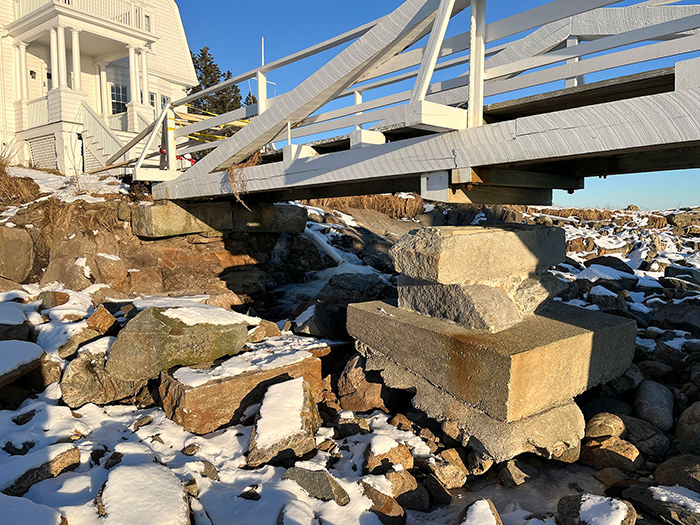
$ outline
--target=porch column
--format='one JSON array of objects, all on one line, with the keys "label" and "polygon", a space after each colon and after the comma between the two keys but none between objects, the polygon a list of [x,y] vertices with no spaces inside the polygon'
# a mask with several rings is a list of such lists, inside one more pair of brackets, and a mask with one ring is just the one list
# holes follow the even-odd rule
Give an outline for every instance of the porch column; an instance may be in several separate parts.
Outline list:
[{"label": "porch column", "polygon": [[136,61],[136,52],[135,48],[130,45],[128,46],[129,60],[130,82],[130,103],[138,103],[139,101],[138,71],[138,65]]},{"label": "porch column", "polygon": [[143,94],[143,99],[142,101],[144,105],[149,105],[149,81],[148,62],[147,58],[148,54],[146,49],[140,49],[141,65],[141,86]]},{"label": "porch column", "polygon": [[20,84],[20,100],[28,100],[29,97],[28,92],[28,80],[27,57],[27,50],[28,44],[24,42],[20,42],[17,46],[19,51],[20,67],[20,78],[19,76]]},{"label": "porch column", "polygon": [[102,115],[107,115],[111,114],[110,99],[108,91],[107,79],[106,64],[104,63],[97,64],[99,71],[99,89],[100,107],[100,111]]},{"label": "porch column", "polygon": [[50,36],[50,59],[52,80],[51,81],[51,89],[57,88],[58,84],[58,52],[57,31],[55,27],[49,28]]},{"label": "porch column", "polygon": [[58,67],[58,86],[63,87],[67,87],[67,76],[66,53],[65,28],[59,25],[56,30],[57,32]]},{"label": "porch column", "polygon": [[77,91],[82,91],[82,77],[81,79],[82,72],[81,63],[80,40],[80,36],[79,38],[80,31],[73,28],[71,28],[72,40],[72,50],[73,72],[73,89]]}]

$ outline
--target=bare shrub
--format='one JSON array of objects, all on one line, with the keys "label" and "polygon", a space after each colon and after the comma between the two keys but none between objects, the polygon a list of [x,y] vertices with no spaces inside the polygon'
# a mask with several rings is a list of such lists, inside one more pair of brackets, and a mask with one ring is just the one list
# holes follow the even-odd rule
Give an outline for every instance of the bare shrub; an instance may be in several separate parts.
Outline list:
[{"label": "bare shrub", "polygon": [[378,211],[396,219],[413,219],[424,213],[424,207],[422,198],[415,194],[411,194],[412,198],[407,198],[400,196],[388,194],[369,195],[337,198],[319,199],[304,200],[304,204],[312,206],[334,209],[341,211],[352,208]]},{"label": "bare shrub", "polygon": [[7,158],[0,153],[0,204],[7,206],[16,206],[34,201],[39,197],[41,193],[39,185],[29,177],[14,177],[9,174],[7,169],[9,165]]}]

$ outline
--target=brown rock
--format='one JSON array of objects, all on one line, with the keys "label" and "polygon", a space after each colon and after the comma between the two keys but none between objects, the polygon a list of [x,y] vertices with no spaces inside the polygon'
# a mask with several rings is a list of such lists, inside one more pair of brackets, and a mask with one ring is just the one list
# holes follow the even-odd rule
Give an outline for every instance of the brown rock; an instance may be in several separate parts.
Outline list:
[{"label": "brown rock", "polygon": [[366,447],[364,456],[363,471],[364,475],[371,474],[381,474],[385,473],[395,465],[401,465],[404,469],[409,470],[414,467],[414,459],[409,448],[405,445],[397,442],[388,436],[378,435],[373,437],[372,441]]},{"label": "brown rock", "polygon": [[[75,468],[80,464],[80,452],[77,447],[58,444],[26,455],[13,458],[12,465],[6,464],[7,469],[13,468],[25,472],[16,476],[3,477],[0,489],[3,493],[12,496],[23,496],[29,489],[33,485],[47,479],[58,476],[62,472]],[[27,470],[22,469],[26,464]]]},{"label": "brown rock", "polygon": [[141,268],[128,271],[130,283],[130,289],[144,294],[159,294],[164,292],[163,276],[161,270],[157,268]]},{"label": "brown rock", "polygon": [[118,328],[118,323],[116,319],[104,306],[100,305],[97,309],[87,320],[87,327],[101,334],[113,334]]},{"label": "brown rock", "polygon": [[161,373],[159,391],[163,408],[167,416],[190,432],[198,434],[205,434],[233,421],[239,420],[248,406],[261,402],[265,392],[270,385],[284,381],[290,378],[304,377],[315,399],[322,392],[321,361],[313,356],[296,363],[282,367],[244,372],[236,376],[215,378],[201,385],[193,387],[182,383],[175,379],[172,370]]},{"label": "brown rock", "polygon": [[700,401],[693,404],[682,413],[676,425],[675,437],[679,440],[684,441],[700,437]]},{"label": "brown rock", "polygon": [[471,476],[480,476],[484,474],[492,467],[494,463],[493,459],[484,454],[472,450],[467,457],[467,463],[469,470]]},{"label": "brown rock", "polygon": [[623,472],[619,469],[614,467],[607,467],[595,473],[594,477],[606,486],[606,488],[615,487],[629,486],[628,482],[636,481]]},{"label": "brown rock", "polygon": [[312,470],[296,467],[290,467],[286,472],[283,479],[288,479],[294,481],[312,497],[324,501],[334,501],[340,506],[345,506],[350,502],[350,498],[348,494],[330,474],[325,470]]},{"label": "brown rock", "polygon": [[95,276],[96,282],[107,284],[113,289],[117,291],[125,291],[128,287],[129,281],[129,277],[125,263],[121,259],[116,256],[105,254],[97,254],[95,258]]},{"label": "brown rock", "polygon": [[34,263],[34,242],[29,234],[26,230],[19,228],[10,228],[3,226],[0,229],[0,276],[15,282],[23,282],[29,275]]},{"label": "brown rock", "polygon": [[400,430],[409,431],[413,432],[413,426],[411,422],[405,415],[401,414],[397,414],[389,420],[389,424],[396,427]]},{"label": "brown rock", "polygon": [[[256,424],[251,434],[247,459],[247,466],[255,468],[266,464],[278,464],[301,457],[315,449],[316,445],[315,434],[321,424],[315,401],[308,385],[302,377],[273,385],[265,393]],[[266,417],[274,417],[276,411],[280,409],[275,403],[280,399],[297,399],[301,402],[300,425],[296,432],[290,435],[284,435],[277,437],[272,441],[263,431],[262,426]],[[288,414],[291,420],[297,414]]]},{"label": "brown rock", "polygon": [[427,512],[430,505],[430,498],[428,493],[424,486],[418,483],[416,479],[407,471],[403,469],[392,469],[385,474],[386,479],[392,484],[392,490],[393,496],[402,507],[409,510],[415,510],[421,512]]},{"label": "brown rock", "polygon": [[606,438],[593,439],[582,445],[579,462],[585,465],[593,467],[599,470],[608,467],[615,467],[625,471],[633,471],[639,469],[643,464],[643,459],[635,446],[617,437],[610,437]]},{"label": "brown rock", "polygon": [[19,378],[31,372],[40,366],[41,359],[44,352],[38,345],[27,341],[0,341],[0,362],[3,366],[0,370],[0,388],[9,385]]},{"label": "brown rock", "polygon": [[378,409],[388,412],[382,397],[382,383],[368,382],[364,369],[364,358],[359,355],[355,355],[347,364],[338,381],[338,394],[342,408],[346,410],[351,410],[354,412],[365,412]]},{"label": "brown rock", "polygon": [[221,307],[221,308],[230,309],[234,306],[240,306],[244,304],[241,298],[235,293],[229,290],[221,290],[211,294],[204,302],[204,304]]},{"label": "brown rock", "polygon": [[596,415],[590,420],[586,426],[586,432],[585,436],[588,438],[600,438],[608,436],[621,437],[625,431],[625,426],[623,421],[617,416],[610,413],[604,412]]},{"label": "brown rock", "polygon": [[467,474],[460,468],[454,464],[438,459],[439,460],[427,462],[427,466],[429,470],[441,483],[448,490],[462,487],[467,482]]},{"label": "brown rock", "polygon": [[61,358],[66,359],[74,357],[80,347],[87,343],[91,342],[102,337],[100,332],[86,328],[76,334],[72,335],[67,343],[66,343],[58,349],[58,353]]},{"label": "brown rock", "polygon": [[40,281],[40,285],[43,287],[53,282],[62,282],[66,288],[71,290],[80,291],[86,288],[92,284],[90,278],[86,276],[87,271],[85,267],[92,269],[92,258],[87,258],[86,267],[80,266],[76,265],[77,258],[74,256],[67,256],[65,257],[55,257],[51,259]]},{"label": "brown rock", "polygon": [[38,299],[41,303],[40,310],[44,310],[52,308],[66,304],[70,299],[69,294],[65,292],[53,290],[44,291],[39,294]]},{"label": "brown rock", "polygon": [[363,481],[360,484],[364,495],[372,501],[372,505],[369,510],[375,514],[384,525],[403,525],[406,521],[406,517],[405,512],[399,503],[392,497],[382,493]]}]

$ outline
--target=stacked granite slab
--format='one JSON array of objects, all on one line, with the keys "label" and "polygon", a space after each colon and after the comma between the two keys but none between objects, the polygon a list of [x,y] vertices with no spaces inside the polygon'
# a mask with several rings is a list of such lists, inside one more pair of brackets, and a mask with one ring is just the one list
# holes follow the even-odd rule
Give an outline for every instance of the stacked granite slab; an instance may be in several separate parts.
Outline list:
[{"label": "stacked granite slab", "polygon": [[546,270],[565,259],[565,236],[561,229],[524,226],[498,228],[466,227],[429,228],[412,232],[401,238],[392,252],[399,275],[399,307],[379,302],[351,305],[348,311],[348,331],[357,341],[357,349],[366,357],[368,369],[380,370],[387,386],[416,390],[413,405],[441,422],[446,433],[500,462],[527,451],[566,461],[576,461],[585,420],[572,398],[596,385],[616,378],[631,366],[636,337],[636,325],[630,320],[566,305],[551,300],[561,289],[561,283]]}]

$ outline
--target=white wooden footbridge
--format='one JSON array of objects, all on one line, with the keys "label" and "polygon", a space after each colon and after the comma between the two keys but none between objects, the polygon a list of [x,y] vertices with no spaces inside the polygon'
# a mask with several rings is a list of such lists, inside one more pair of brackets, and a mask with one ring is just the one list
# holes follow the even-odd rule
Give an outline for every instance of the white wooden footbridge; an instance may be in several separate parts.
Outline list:
[{"label": "white wooden footbridge", "polygon": [[[251,198],[278,200],[413,190],[432,200],[484,203],[551,203],[552,189],[581,190],[585,177],[649,171],[700,167],[700,58],[700,5],[678,5],[662,0],[635,3],[604,0],[559,0],[486,24],[486,0],[407,0],[386,16],[327,41],[238,76],[222,84],[177,101],[165,108],[158,119],[109,161],[114,164],[128,158],[137,141],[146,141],[144,152],[133,165],[133,179],[153,181],[153,195],[160,199],[222,198],[241,191]],[[257,79],[257,104],[177,128],[173,110],[198,98],[251,79]],[[266,78],[279,69],[336,47],[341,51],[295,88],[268,99]],[[250,122],[228,138],[207,143],[192,139],[241,118]],[[471,30],[445,39],[451,18],[468,9],[471,14]],[[196,164],[178,162],[177,156],[207,152]],[[584,82],[585,75],[599,77],[596,82]],[[282,142],[288,144],[276,150],[268,145]]]}]

